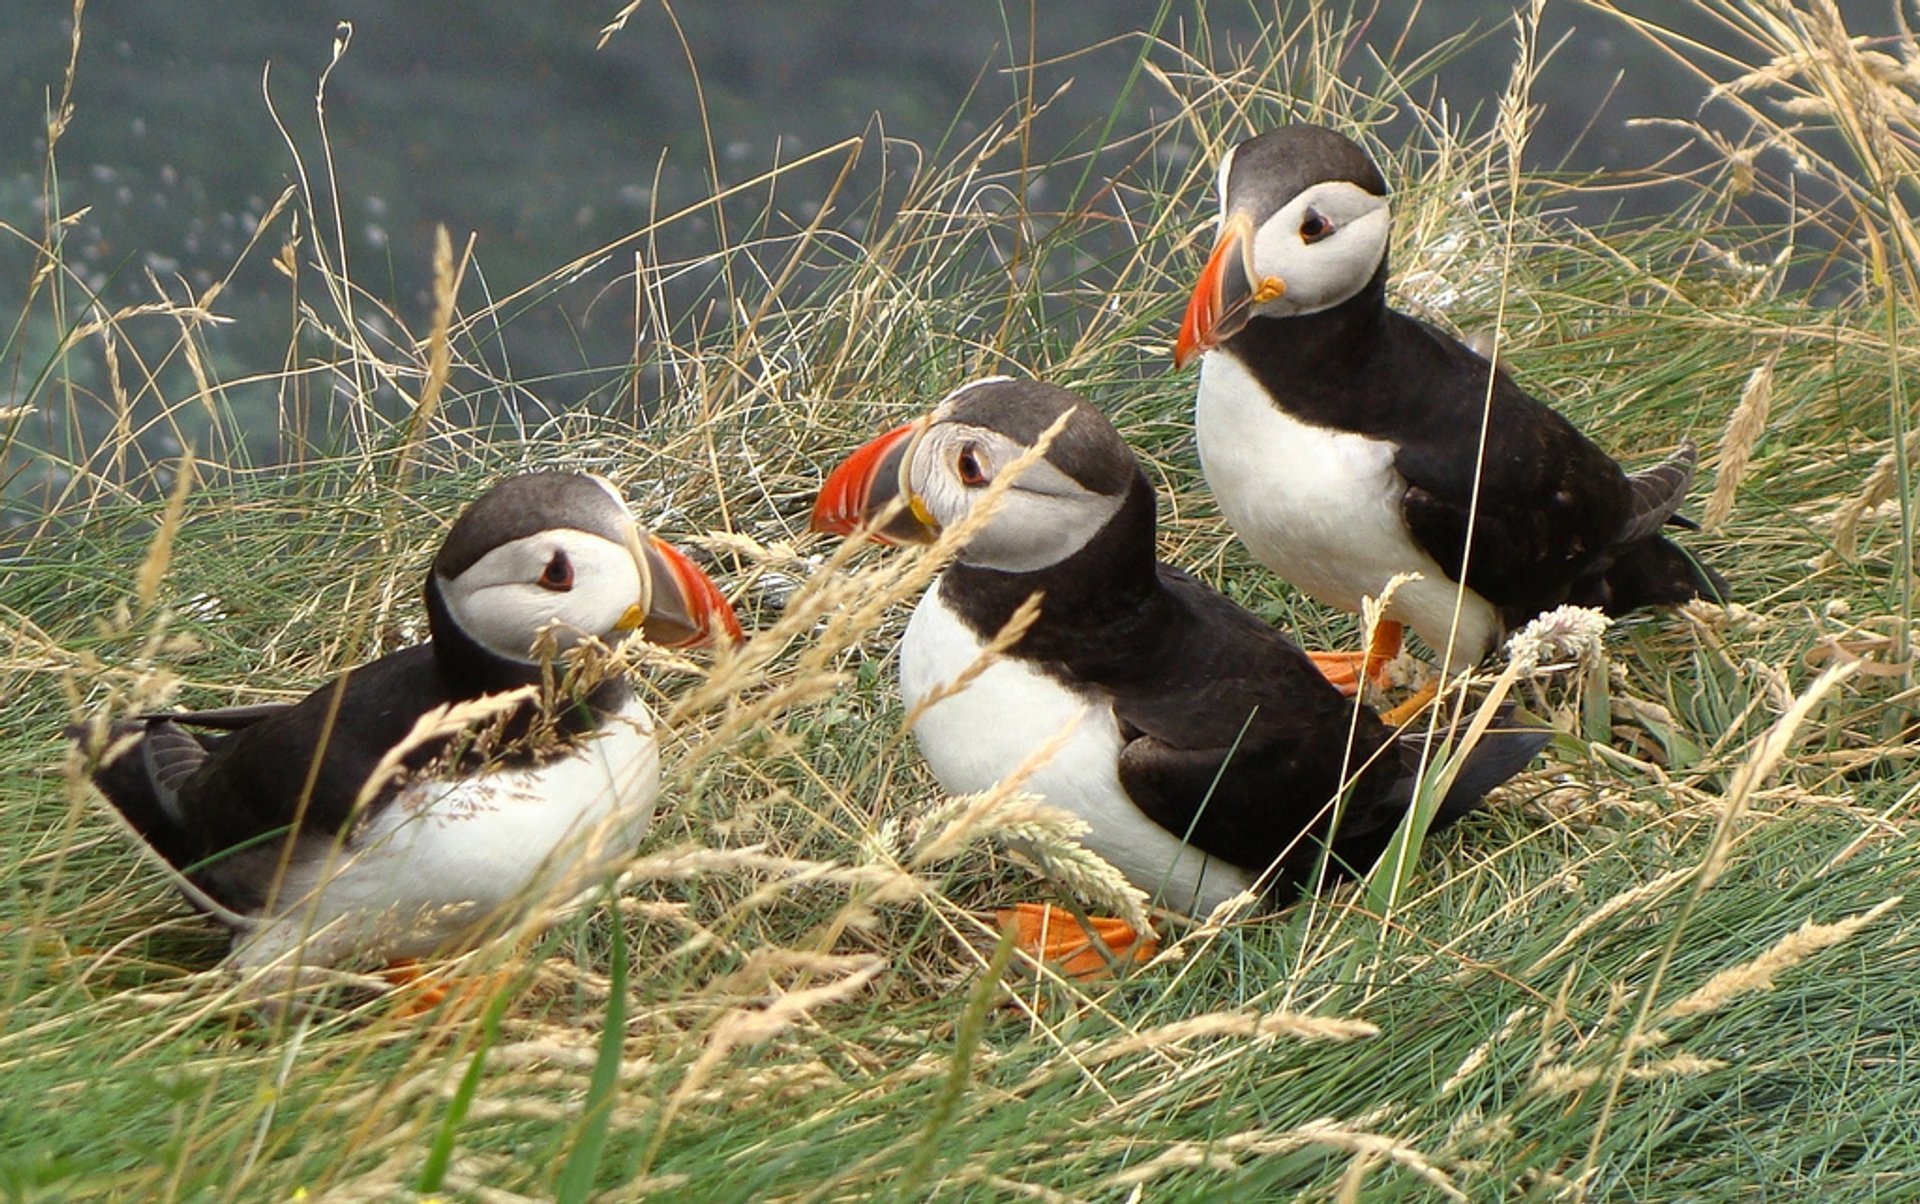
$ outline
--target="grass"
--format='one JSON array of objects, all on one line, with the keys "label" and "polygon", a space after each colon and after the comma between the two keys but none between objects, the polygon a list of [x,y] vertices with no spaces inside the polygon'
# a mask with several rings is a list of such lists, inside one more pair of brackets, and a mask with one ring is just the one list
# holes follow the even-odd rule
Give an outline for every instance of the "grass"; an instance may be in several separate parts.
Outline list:
[{"label": "grass", "polygon": [[[341,273],[328,205],[296,187],[248,252],[284,264],[293,323],[285,362],[223,379],[207,343],[217,295],[106,310],[61,259],[62,222],[0,230],[37,248],[3,355],[12,392],[0,428],[12,527],[0,545],[0,1190],[9,1198],[582,1198],[1535,1199],[1896,1198],[1920,1172],[1920,953],[1910,647],[1914,500],[1908,469],[1915,231],[1901,179],[1913,177],[1911,46],[1853,46],[1820,7],[1696,0],[1694,9],[1750,39],[1739,63],[1642,26],[1700,67],[1748,125],[1690,204],[1656,225],[1583,232],[1548,217],[1564,181],[1521,173],[1533,49],[1523,42],[1493,130],[1469,137],[1392,89],[1358,95],[1336,68],[1354,30],[1334,17],[1290,18],[1238,57],[1142,41],[1136,83],[1168,116],[1047,163],[1053,207],[1029,208],[1027,138],[1048,113],[1029,91],[975,142],[842,180],[811,224],[783,217],[784,169],[731,190],[724,246],[684,263],[657,257],[660,232],[709,213],[671,214],[510,297],[481,294],[449,245],[432,313],[396,313]],[[1163,551],[1316,646],[1352,639],[1352,620],[1321,612],[1254,567],[1217,518],[1190,450],[1191,379],[1168,371],[1166,348],[1207,239],[1212,159],[1241,132],[1293,115],[1364,131],[1397,106],[1417,132],[1379,151],[1396,186],[1398,298],[1461,332],[1495,329],[1513,370],[1631,464],[1696,438],[1719,522],[1689,542],[1733,578],[1741,605],[1619,624],[1600,665],[1516,686],[1567,734],[1484,814],[1429,841],[1388,918],[1352,886],[1281,913],[1201,924],[1141,972],[1096,988],[1019,978],[1006,990],[982,909],[1047,890],[994,837],[1060,838],[1018,800],[944,802],[902,734],[889,654],[931,562],[816,541],[802,533],[813,489],[840,455],[986,370],[1041,374],[1096,398],[1142,452],[1163,489]],[[672,732],[668,805],[611,901],[476,955],[507,984],[421,1020],[398,1020],[380,999],[264,1019],[217,969],[222,940],[188,912],[79,781],[60,730],[90,713],[295,696],[336,670],[419,635],[416,583],[446,521],[491,477],[533,464],[605,471],[660,533],[701,548],[758,636],[741,652],[647,671]],[[615,383],[567,405],[568,381],[518,382],[493,365],[488,334],[603,256],[627,261],[641,347]],[[286,464],[260,464],[229,417],[263,390],[275,397]],[[1812,178],[1830,195],[1766,229],[1741,217],[1743,188],[1799,199]],[[46,164],[48,212],[60,215],[58,136]],[[814,170],[874,152],[848,144],[818,153]]]}]

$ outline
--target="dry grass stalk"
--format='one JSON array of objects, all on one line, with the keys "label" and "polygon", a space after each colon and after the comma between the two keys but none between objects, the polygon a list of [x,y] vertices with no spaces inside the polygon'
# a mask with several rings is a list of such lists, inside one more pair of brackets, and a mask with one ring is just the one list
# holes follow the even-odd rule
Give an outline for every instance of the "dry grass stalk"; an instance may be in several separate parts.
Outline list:
[{"label": "dry grass stalk", "polygon": [[1195,1143],[1181,1142],[1170,1145],[1151,1158],[1112,1175],[1099,1185],[1107,1191],[1114,1192],[1130,1189],[1136,1193],[1147,1184],[1172,1171],[1194,1169],[1205,1169],[1225,1174],[1237,1169],[1238,1163],[1230,1154]]},{"label": "dry grass stalk", "polygon": [[1083,1056],[1085,1064],[1092,1066],[1150,1051],[1161,1055],[1187,1041],[1209,1038],[1237,1038],[1257,1041],[1282,1036],[1306,1041],[1345,1042],[1376,1037],[1380,1028],[1368,1022],[1351,1018],[1325,1017],[1290,1011],[1267,1012],[1207,1013],[1131,1034],[1117,1040],[1106,1041]]},{"label": "dry grass stalk", "polygon": [[712,875],[751,874],[778,879],[789,887],[817,883],[832,884],[878,894],[897,893],[910,888],[915,895],[925,892],[925,885],[897,868],[873,864],[855,864],[779,856],[758,845],[733,848],[698,847],[639,856],[626,863],[620,878],[622,886],[654,881],[683,881]]},{"label": "dry grass stalk", "polygon": [[538,697],[538,687],[529,685],[464,701],[434,707],[421,714],[404,738],[386,752],[369,773],[349,813],[361,814],[386,787],[405,774],[404,761],[408,755],[430,742],[472,730]]},{"label": "dry grass stalk", "polygon": [[1909,432],[1899,449],[1890,449],[1877,460],[1859,493],[1837,507],[1831,520],[1831,548],[1817,557],[1816,566],[1822,568],[1836,567],[1851,561],[1856,553],[1859,529],[1863,521],[1893,498],[1907,468],[1920,460],[1920,429]]},{"label": "dry grass stalk", "polygon": [[1223,1139],[1219,1145],[1229,1150],[1264,1154],[1281,1153],[1307,1145],[1325,1145],[1359,1154],[1371,1154],[1412,1173],[1450,1200],[1465,1202],[1468,1198],[1454,1184],[1450,1177],[1415,1147],[1385,1135],[1353,1128],[1330,1119],[1310,1122],[1276,1135],[1240,1134]]},{"label": "dry grass stalk", "polygon": [[1685,920],[1724,870],[1751,799],[1777,769],[1797,737],[1801,726],[1833,687],[1853,675],[1855,666],[1835,664],[1823,671],[1754,745],[1751,755],[1737,767],[1725,793],[1720,814],[1683,911],[1648,978],[1632,1022],[1609,1074],[1607,1092],[1598,1121],[1591,1130],[1585,1164],[1589,1169],[1598,1165],[1607,1131],[1625,1082],[1637,1072],[1631,1060],[1636,1050],[1664,1041],[1664,1036],[1651,1026],[1651,1009],[1678,948]]},{"label": "dry grass stalk", "polygon": [[1717,878],[1724,867],[1739,822],[1754,794],[1770,779],[1788,753],[1810,715],[1833,688],[1854,675],[1858,667],[1857,663],[1832,663],[1792,703],[1786,711],[1755,744],[1751,755],[1736,769],[1723,798],[1723,809],[1710,850],[1700,869],[1700,890]]},{"label": "dry grass stalk", "polygon": [[1509,637],[1504,651],[1520,677],[1531,677],[1544,669],[1605,661],[1604,636],[1610,624],[1608,616],[1598,609],[1565,604],[1536,616]]},{"label": "dry grass stalk", "polygon": [[1382,1161],[1381,1156],[1371,1151],[1364,1151],[1353,1155],[1337,1187],[1335,1198],[1336,1204],[1360,1204],[1363,1199],[1362,1192],[1366,1178]]},{"label": "dry grass stalk", "polygon": [[1660,897],[1688,879],[1696,872],[1693,866],[1679,868],[1618,893],[1584,916],[1548,952],[1533,961],[1523,973],[1530,975],[1538,973],[1591,932],[1628,909],[1637,907],[1647,900]]},{"label": "dry grass stalk", "polygon": [[989,791],[953,798],[927,814],[909,858],[915,869],[952,859],[973,843],[991,836],[1010,843],[1035,863],[1049,880],[1096,907],[1111,911],[1138,929],[1148,928],[1147,895],[1109,863],[1078,840],[1089,828],[1085,820],[1019,788],[1029,775],[1055,753],[1073,733],[1070,726],[1049,740],[1009,777]]},{"label": "dry grass stalk", "polygon": [[183,519],[186,501],[195,483],[194,461],[191,451],[184,451],[177,462],[175,480],[157,529],[135,579],[135,597],[141,611],[151,609],[170,564],[174,542]]},{"label": "dry grass stalk", "polygon": [[[1041,594],[1035,593],[1021,603],[1003,626],[981,650],[978,656],[954,680],[939,683],[917,702],[904,721],[904,727],[911,728],[926,711],[939,702],[959,694],[1002,658],[1008,650],[1020,641],[1040,616],[1044,600]],[[1059,748],[1054,747],[1038,764],[1050,758]],[[1030,769],[1019,775],[1024,779]]]},{"label": "dry grass stalk", "polygon": [[415,444],[425,437],[439,408],[440,399],[452,367],[451,327],[459,290],[470,257],[471,241],[456,268],[447,227],[442,224],[435,227],[432,267],[433,281],[433,308],[426,343],[425,373],[396,463],[395,479],[403,478]]},{"label": "dry grass stalk", "polygon": [[1462,1084],[1474,1075],[1486,1062],[1495,1046],[1509,1037],[1516,1029],[1520,1022],[1534,1011],[1533,1005],[1521,1005],[1510,1012],[1498,1029],[1475,1047],[1440,1087],[1439,1094],[1444,1097],[1453,1093]]},{"label": "dry grass stalk", "polygon": [[1665,1022],[1716,1011],[1739,996],[1773,989],[1778,976],[1819,953],[1846,940],[1903,901],[1897,894],[1865,911],[1830,924],[1819,924],[1810,918],[1753,960],[1719,971],[1700,986],[1665,1009],[1660,1017]]},{"label": "dry grass stalk", "polygon": [[[1585,1067],[1563,1065],[1548,1067],[1541,1071],[1529,1086],[1529,1095],[1551,1097],[1579,1094],[1612,1077],[1614,1072],[1608,1067]],[[1726,1068],[1726,1062],[1683,1053],[1656,1061],[1631,1065],[1625,1068],[1623,1078],[1633,1081],[1651,1081],[1670,1078],[1695,1076]]]},{"label": "dry grass stalk", "polygon": [[1779,358],[1777,351],[1751,373],[1722,437],[1721,453],[1714,488],[1705,506],[1702,525],[1707,531],[1717,530],[1731,514],[1738,489],[1747,472],[1753,450],[1766,429],[1773,391],[1775,366]]},{"label": "dry grass stalk", "polygon": [[845,1001],[859,993],[888,966],[883,957],[868,955],[838,959],[847,971],[832,981],[779,993],[762,1007],[737,1007],[728,1010],[708,1034],[707,1044],[662,1108],[643,1163],[650,1168],[677,1114],[700,1093],[723,1061],[737,1048],[762,1042],[809,1018],[811,1011]]},{"label": "dry grass stalk", "polygon": [[1086,1197],[1078,1196],[1036,1184],[1020,1182],[1001,1174],[983,1172],[978,1168],[966,1167],[957,1178],[963,1180],[975,1180],[1009,1198],[1020,1198],[1036,1200],[1044,1204],[1085,1204]]},{"label": "dry grass stalk", "polygon": [[981,840],[1006,834],[1010,829],[1055,824],[1064,832],[1078,835],[1086,830],[1085,823],[1065,811],[1048,806],[1041,797],[1019,788],[1031,770],[1064,745],[1071,728],[1050,738],[1022,768],[989,791],[950,797],[924,812],[915,825],[919,830],[909,854],[909,865],[919,868],[950,861]]}]

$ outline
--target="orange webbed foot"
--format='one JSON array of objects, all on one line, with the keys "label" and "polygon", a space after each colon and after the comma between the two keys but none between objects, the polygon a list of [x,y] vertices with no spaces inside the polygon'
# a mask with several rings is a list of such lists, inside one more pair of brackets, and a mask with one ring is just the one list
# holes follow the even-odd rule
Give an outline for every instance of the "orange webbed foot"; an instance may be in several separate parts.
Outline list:
[{"label": "orange webbed foot", "polygon": [[1400,727],[1411,721],[1437,696],[1439,685],[1438,677],[1430,680],[1410,697],[1396,706],[1380,712],[1379,718],[1389,727]]},{"label": "orange webbed foot", "polygon": [[1363,667],[1368,659],[1368,653],[1356,651],[1343,652],[1331,651],[1308,652],[1309,658],[1325,678],[1344,694],[1350,696],[1358,692],[1362,678]]},{"label": "orange webbed foot", "polygon": [[1397,622],[1383,621],[1376,625],[1368,647],[1365,651],[1337,652],[1331,651],[1311,652],[1307,654],[1323,675],[1343,693],[1350,695],[1357,693],[1364,677],[1381,689],[1391,685],[1386,668],[1400,653],[1403,642],[1403,625]]},{"label": "orange webbed foot", "polygon": [[1116,917],[1088,917],[1085,924],[1071,913],[1047,904],[1023,903],[994,913],[1000,930],[1012,933],[1016,948],[1042,963],[1056,968],[1063,976],[1082,981],[1093,980],[1123,965],[1148,961],[1159,949],[1159,940],[1150,930],[1144,933]]},{"label": "orange webbed foot", "polygon": [[390,961],[379,975],[394,987],[392,1013],[401,1019],[412,1019],[429,1013],[450,999],[465,1000],[482,997],[505,983],[508,972],[467,977],[449,977],[428,973],[416,958],[399,958]]}]

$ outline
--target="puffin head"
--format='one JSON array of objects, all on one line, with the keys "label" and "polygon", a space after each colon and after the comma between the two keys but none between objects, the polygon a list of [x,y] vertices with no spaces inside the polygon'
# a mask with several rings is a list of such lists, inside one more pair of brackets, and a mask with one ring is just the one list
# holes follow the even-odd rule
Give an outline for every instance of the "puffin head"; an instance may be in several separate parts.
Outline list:
[{"label": "puffin head", "polygon": [[504,660],[531,663],[539,633],[551,627],[562,650],[589,638],[610,642],[638,627],[651,642],[678,648],[707,642],[716,626],[735,640],[742,635],[738,621],[716,585],[677,549],[638,528],[616,488],[596,475],[550,472],[525,474],[502,480],[467,508],[452,527],[434,561],[426,588],[442,602],[446,617],[474,642]]},{"label": "puffin head", "polygon": [[1379,169],[1363,149],[1347,137],[1320,126],[1295,124],[1260,133],[1229,150],[1218,168],[1220,227],[1215,246],[1190,299],[1175,348],[1175,364],[1181,367],[1238,332],[1253,316],[1294,317],[1334,308],[1356,295],[1383,269],[1388,248],[1390,221],[1388,189]]},{"label": "puffin head", "polygon": [[[1069,391],[1046,383],[994,376],[967,383],[946,396],[930,414],[890,431],[857,450],[824,483],[813,511],[812,529],[846,535],[865,527],[873,539],[888,543],[929,543],[970,516],[1002,473],[1014,472],[985,521],[956,553],[961,563],[1011,573],[1031,573],[1065,560],[1090,543],[1144,479],[1132,452],[1105,416]],[[1014,464],[1060,423],[1042,456],[1016,470]]]}]

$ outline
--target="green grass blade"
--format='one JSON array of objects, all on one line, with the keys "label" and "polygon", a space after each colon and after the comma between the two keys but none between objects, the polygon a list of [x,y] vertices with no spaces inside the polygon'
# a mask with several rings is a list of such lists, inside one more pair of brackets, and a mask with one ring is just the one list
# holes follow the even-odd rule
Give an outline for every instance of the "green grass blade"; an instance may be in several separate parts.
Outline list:
[{"label": "green grass blade", "polygon": [[578,1129],[555,1186],[555,1199],[561,1204],[582,1204],[592,1196],[596,1177],[605,1150],[617,1094],[624,1048],[629,981],[628,932],[619,902],[610,892],[608,909],[612,941],[609,976],[610,987],[597,1054]]},{"label": "green grass blade", "polygon": [[480,1037],[455,1093],[448,1103],[446,1113],[437,1131],[414,1189],[422,1195],[440,1190],[457,1143],[462,1123],[470,1110],[484,1076],[487,1055],[497,1042],[501,1020],[515,996],[510,989],[494,991],[483,1014]]}]

